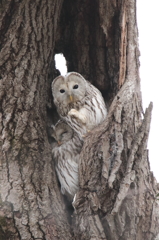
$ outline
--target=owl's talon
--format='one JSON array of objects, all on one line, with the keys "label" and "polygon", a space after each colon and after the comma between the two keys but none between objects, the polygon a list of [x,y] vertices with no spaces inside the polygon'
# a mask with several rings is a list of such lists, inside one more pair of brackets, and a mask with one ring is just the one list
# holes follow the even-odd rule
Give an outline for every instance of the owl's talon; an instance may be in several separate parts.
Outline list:
[{"label": "owl's talon", "polygon": [[78,115],[78,111],[75,109],[71,109],[68,113],[69,116],[73,116],[77,117]]},{"label": "owl's talon", "polygon": [[68,113],[69,116],[72,116],[78,119],[84,124],[86,123],[86,117],[81,113],[75,109],[71,109]]}]

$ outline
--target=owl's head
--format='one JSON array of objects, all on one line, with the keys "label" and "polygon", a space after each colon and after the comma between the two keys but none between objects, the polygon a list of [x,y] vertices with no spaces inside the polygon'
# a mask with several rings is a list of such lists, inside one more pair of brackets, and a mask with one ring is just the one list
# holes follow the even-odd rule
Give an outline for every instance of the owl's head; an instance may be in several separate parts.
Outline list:
[{"label": "owl's head", "polygon": [[53,80],[52,87],[52,93],[54,98],[54,102],[58,102],[57,101],[65,105],[66,105],[72,102],[80,101],[85,96],[87,84],[86,80],[78,73],[74,72],[70,72],[65,76],[59,76]]},{"label": "owl's head", "polygon": [[57,141],[58,145],[62,145],[62,144],[67,142],[68,141],[72,139],[74,133],[70,126],[65,123],[64,121],[60,120],[56,123],[55,127],[53,124],[52,127],[52,138],[53,136],[56,141]]}]

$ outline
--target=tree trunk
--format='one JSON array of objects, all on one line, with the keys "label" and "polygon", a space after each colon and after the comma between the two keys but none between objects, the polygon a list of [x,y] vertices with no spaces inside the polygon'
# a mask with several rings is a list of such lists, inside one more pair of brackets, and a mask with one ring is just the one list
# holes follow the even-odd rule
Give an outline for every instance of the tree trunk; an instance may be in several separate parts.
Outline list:
[{"label": "tree trunk", "polygon": [[[78,0],[41,0],[33,1],[29,0],[15,1],[1,1],[0,11],[0,101],[1,105],[0,118],[0,240],[63,239],[77,239],[137,240],[155,240],[159,231],[159,210],[156,195],[158,190],[157,185],[149,166],[147,143],[151,117],[152,103],[144,113],[142,113],[142,102],[140,88],[136,12],[136,2],[132,0],[123,1],[105,0],[98,1],[86,0],[82,1]],[[54,54],[61,52],[65,55],[68,66],[68,71],[77,71],[102,91],[109,111],[106,121],[87,135],[81,154],[79,171],[80,187],[74,201],[74,212],[70,211],[63,196],[62,197],[55,172],[54,163],[51,157],[51,148],[46,127],[57,121],[58,117],[55,108],[52,103],[51,88],[51,81],[57,74],[54,64]]]},{"label": "tree trunk", "polygon": [[57,24],[60,14],[62,5],[62,1],[28,1],[7,1],[1,4],[1,51],[0,63],[1,69],[0,73],[1,77],[0,86],[1,112],[0,118],[1,124],[1,181],[0,185],[1,197],[1,220],[0,239],[50,239],[71,239],[72,235],[64,205],[57,182],[54,168],[51,157],[51,148],[48,139],[46,128],[48,120],[47,113],[47,107],[51,102],[51,82],[48,77],[50,70],[50,65],[53,60],[54,54],[55,39],[57,28]]}]

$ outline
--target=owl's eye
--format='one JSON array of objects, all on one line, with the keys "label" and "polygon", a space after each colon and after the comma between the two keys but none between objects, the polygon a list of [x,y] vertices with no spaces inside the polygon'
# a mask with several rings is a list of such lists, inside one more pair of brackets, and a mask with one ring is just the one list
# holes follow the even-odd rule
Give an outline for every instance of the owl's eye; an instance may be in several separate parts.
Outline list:
[{"label": "owl's eye", "polygon": [[78,85],[77,84],[73,86],[73,89],[78,89]]},{"label": "owl's eye", "polygon": [[65,134],[67,134],[67,131],[66,131],[62,133],[61,136],[62,137],[64,137]]},{"label": "owl's eye", "polygon": [[60,89],[60,92],[63,93],[66,91],[64,89]]},{"label": "owl's eye", "polygon": [[66,131],[62,133],[62,135],[67,133],[67,131]]}]

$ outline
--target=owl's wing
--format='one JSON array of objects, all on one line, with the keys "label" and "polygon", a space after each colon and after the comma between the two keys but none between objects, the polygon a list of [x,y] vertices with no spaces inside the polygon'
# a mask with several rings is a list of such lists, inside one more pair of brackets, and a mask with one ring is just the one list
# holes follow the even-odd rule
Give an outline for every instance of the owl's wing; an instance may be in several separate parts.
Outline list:
[{"label": "owl's wing", "polygon": [[[56,169],[60,183],[61,183],[61,190],[62,194],[65,194],[65,192],[69,193],[72,197],[75,194],[78,188],[78,164],[75,162],[67,158],[64,165],[62,163],[62,165],[57,167]],[[63,165],[63,167],[61,166]]]},{"label": "owl's wing", "polygon": [[74,153],[72,146],[71,147],[67,145],[67,149],[64,147],[59,147],[52,150],[53,158],[55,162],[55,167],[59,181],[61,185],[61,190],[62,194],[64,194],[68,193],[73,199],[74,194],[77,192],[78,186],[78,164],[74,161],[75,156],[77,157]]},{"label": "owl's wing", "polygon": [[85,99],[85,104],[80,110],[84,115],[84,110],[82,109],[85,109],[85,114],[87,117],[87,126],[90,130],[91,129],[101,123],[106,118],[107,112],[106,106],[104,100],[100,91],[90,83],[88,82],[87,82],[88,84],[87,91]]}]

